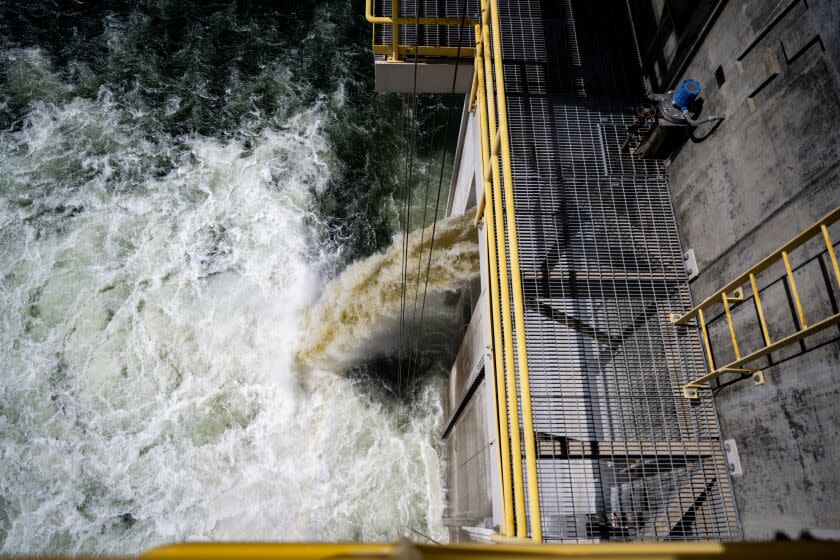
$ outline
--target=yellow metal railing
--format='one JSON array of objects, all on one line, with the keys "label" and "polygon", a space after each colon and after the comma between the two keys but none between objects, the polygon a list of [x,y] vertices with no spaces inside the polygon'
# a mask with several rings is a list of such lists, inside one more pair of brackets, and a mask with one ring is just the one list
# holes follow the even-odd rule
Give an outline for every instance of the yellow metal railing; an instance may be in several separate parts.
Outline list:
[{"label": "yellow metal railing", "polygon": [[[489,226],[485,228],[489,266],[490,292],[489,303],[493,328],[492,355],[494,363],[498,425],[497,439],[500,447],[500,474],[502,483],[504,522],[501,528],[503,535],[513,535],[513,503],[511,481],[511,464],[509,460],[501,461],[501,457],[510,457],[510,433],[508,429],[508,421],[503,354],[494,350],[503,348],[501,324],[501,310],[497,302],[501,301],[499,275],[503,274],[505,278],[504,287],[508,288],[506,268],[500,271],[498,264],[495,225],[501,222],[500,200],[497,208],[488,207],[486,219]],[[484,97],[484,88],[481,88],[481,98],[478,106],[481,143],[482,169],[490,169],[490,154],[486,140],[488,136],[487,109]],[[481,41],[480,26],[476,25],[476,36],[479,40],[476,48],[475,71],[473,84],[485,80],[485,71],[483,51]],[[492,197],[492,183],[485,179],[482,183],[484,197]],[[512,419],[513,432],[518,432],[518,415]],[[511,408],[516,406],[516,395],[514,391],[512,398]],[[506,289],[505,300],[509,302],[509,296]],[[509,304],[507,305],[508,315],[506,319],[509,324]],[[521,461],[518,475],[521,479]],[[470,102],[470,109],[474,108]],[[496,168],[498,174],[498,164]]]},{"label": "yellow metal railing", "polygon": [[[531,540],[542,542],[542,528],[537,473],[536,447],[525,336],[524,305],[516,225],[501,43],[495,39],[501,35],[497,0],[481,0],[481,23],[471,19],[427,17],[399,17],[399,0],[392,0],[390,16],[374,16],[372,0],[366,0],[366,19],[373,25],[392,25],[391,45],[376,44],[374,28],[373,53],[388,55],[389,62],[400,62],[405,54],[444,57],[475,57],[475,68],[469,101],[469,111],[478,108],[482,149],[483,188],[476,220],[484,219],[490,272],[490,316],[493,324],[492,350],[495,373],[496,405],[504,519],[500,531],[502,537],[513,539],[528,538],[529,530],[526,508],[525,489],[527,480]],[[400,45],[399,25],[415,25],[474,26],[477,47],[447,47]],[[525,467],[522,461],[523,442],[525,453]],[[517,354],[514,360],[514,332]],[[508,246],[511,266],[508,272]],[[517,371],[519,376],[519,394],[517,390]],[[520,404],[523,426],[519,421]]]},{"label": "yellow metal railing", "polygon": [[[764,384],[764,375],[761,370],[745,367],[752,362],[784,347],[798,342],[818,332],[840,323],[840,313],[836,313],[809,325],[791,267],[790,253],[815,237],[822,236],[838,287],[840,287],[840,266],[827,228],[840,219],[840,207],[838,207],[706,299],[686,314],[672,314],[671,319],[674,324],[686,324],[696,317],[700,330],[709,369],[707,373],[691,381],[682,388],[683,396],[692,399],[699,398],[698,389],[704,384],[726,373],[735,373],[752,376],[757,384]],[[768,329],[756,279],[758,274],[779,262],[783,263],[786,273],[784,279],[789,289],[796,313],[798,328],[795,332],[776,341],[772,340]],[[744,300],[744,287],[747,283],[751,289],[763,343],[761,348],[744,355],[738,341],[730,303]],[[712,352],[705,312],[715,305],[722,305],[726,318],[735,359],[722,366],[716,366]]]},{"label": "yellow metal railing", "polygon": [[392,45],[379,44],[375,43],[375,28],[372,43],[373,54],[388,55],[388,62],[401,62],[405,55],[445,57],[451,58],[459,55],[466,58],[474,56],[475,52],[473,48],[467,47],[463,48],[443,46],[400,45],[399,25],[435,25],[448,26],[473,25],[478,22],[469,18],[463,21],[459,18],[423,17],[399,17],[399,0],[392,0],[392,16],[374,16],[373,11],[373,0],[366,0],[366,20],[375,25],[392,25]]},{"label": "yellow metal railing", "polygon": [[[527,481],[531,539],[542,542],[542,528],[537,475],[536,450],[525,334],[523,293],[519,260],[510,148],[497,0],[482,0],[482,23],[475,25],[476,45],[475,69],[469,104],[470,112],[477,106],[480,127],[483,177],[483,190],[475,220],[484,219],[490,269],[490,305],[493,324],[493,353],[496,382],[496,391],[504,513],[504,523],[500,529],[504,536],[528,537],[521,448],[524,437],[525,457],[525,476]],[[520,432],[516,375],[518,369],[523,426]],[[517,364],[514,363],[514,331],[516,335]],[[507,266],[508,248],[510,253],[510,275]]]},{"label": "yellow metal railing", "polygon": [[797,557],[819,560],[837,558],[840,548],[837,542],[783,542],[721,543],[664,543],[554,544],[498,544],[422,545],[404,541],[393,544],[352,543],[190,543],[166,546],[150,550],[139,557],[144,560],[245,558],[243,559],[335,559],[340,558],[413,560],[514,559],[552,558],[618,560],[781,560]]}]

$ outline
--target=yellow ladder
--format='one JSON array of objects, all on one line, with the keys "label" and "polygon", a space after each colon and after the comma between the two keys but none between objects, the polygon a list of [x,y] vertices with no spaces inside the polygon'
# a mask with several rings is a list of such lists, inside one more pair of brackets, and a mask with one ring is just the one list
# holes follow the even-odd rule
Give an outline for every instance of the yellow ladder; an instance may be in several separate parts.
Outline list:
[{"label": "yellow ladder", "polygon": [[[829,234],[828,228],[840,219],[840,206],[807,228],[798,235],[717,291],[687,313],[670,315],[673,324],[684,325],[696,318],[702,337],[709,371],[686,384],[682,388],[683,397],[690,399],[699,399],[699,389],[706,383],[726,373],[735,373],[743,375],[752,375],[756,384],[764,384],[763,370],[745,367],[758,359],[840,323],[840,313],[836,313],[810,324],[806,318],[790,262],[790,253],[815,237],[822,236],[838,287],[840,287],[840,268],[835,250]],[[768,329],[756,279],[757,275],[778,262],[783,262],[786,273],[784,279],[790,292],[795,309],[798,328],[795,332],[775,341],[771,339]],[[744,355],[739,344],[732,316],[732,303],[743,301],[745,297],[744,288],[747,284],[752,293],[763,344],[760,348]],[[705,312],[716,305],[722,305],[726,318],[735,359],[724,365],[717,366],[713,356]]]}]

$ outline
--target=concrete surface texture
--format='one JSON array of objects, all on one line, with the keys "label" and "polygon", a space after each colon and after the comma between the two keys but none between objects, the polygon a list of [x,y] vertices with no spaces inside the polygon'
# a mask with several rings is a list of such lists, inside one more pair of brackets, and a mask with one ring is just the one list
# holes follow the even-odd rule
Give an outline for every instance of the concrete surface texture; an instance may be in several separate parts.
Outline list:
[{"label": "concrete surface texture", "polygon": [[468,93],[473,79],[473,60],[465,59],[458,64],[449,60],[437,62],[433,61],[425,61],[416,65],[411,61],[398,63],[388,62],[383,59],[375,61],[375,90],[382,92],[400,92],[409,93],[415,90],[419,93],[452,93],[454,80],[454,93]]},{"label": "concrete surface texture", "polygon": [[[840,2],[829,0],[732,0],[722,3],[681,74],[674,79],[695,78],[704,84],[705,113],[726,111],[727,119],[711,133],[709,125],[697,131],[698,139],[688,142],[672,159],[669,170],[674,206],[684,247],[695,249],[700,274],[691,285],[697,303],[840,204]],[[834,328],[757,364],[766,372],[766,384],[758,387],[747,381],[720,388],[715,397],[724,437],[736,440],[745,474],[733,480],[745,539],[771,539],[780,532],[796,538],[804,530],[825,536],[840,528],[840,388],[840,329]],[[837,311],[840,290],[826,263],[823,245],[819,239],[792,255],[795,276],[810,324]],[[795,322],[781,267],[773,267],[759,277],[762,300],[774,340],[795,331]],[[751,302],[736,309],[735,326],[747,351],[762,344]],[[725,322],[718,319],[711,328],[717,363],[723,363],[733,355]],[[840,240],[840,223],[830,228],[835,244]]]},{"label": "concrete surface texture", "polygon": [[[447,505],[444,522],[448,529],[450,542],[475,542],[477,529],[491,530],[501,521],[498,455],[495,427],[495,404],[492,361],[487,350],[490,336],[487,301],[488,271],[484,234],[479,234],[479,249],[481,278],[464,287],[455,314],[465,326],[464,336],[449,377],[444,407],[445,426],[443,435],[446,443],[446,473]],[[454,165],[457,171],[453,176],[447,208],[447,215],[473,214],[478,196],[476,175],[481,173],[477,121],[474,113],[469,113],[464,107]]]}]

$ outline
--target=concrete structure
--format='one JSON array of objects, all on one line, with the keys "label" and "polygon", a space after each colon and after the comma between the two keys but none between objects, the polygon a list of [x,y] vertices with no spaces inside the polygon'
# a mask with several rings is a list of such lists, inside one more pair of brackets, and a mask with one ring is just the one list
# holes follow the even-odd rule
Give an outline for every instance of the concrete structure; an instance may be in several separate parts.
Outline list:
[{"label": "concrete structure", "polygon": [[[487,292],[488,283],[485,241],[484,236],[480,236],[481,282],[475,291],[479,297],[473,297],[473,313],[450,376],[444,409],[447,420],[443,435],[447,445],[447,510],[445,522],[449,529],[451,542],[470,542],[476,540],[476,533],[467,528],[484,528],[498,525],[501,517],[499,470],[497,457],[499,453],[495,427],[495,404],[493,379],[486,376],[485,372],[492,372],[492,361],[487,349],[490,343]],[[473,211],[480,196],[477,179],[481,174],[481,160],[478,125],[475,115],[467,112],[465,107],[462,117],[454,169],[459,170],[453,175],[447,207],[447,215],[458,215]]]},{"label": "concrete structure", "polygon": [[[453,80],[455,93],[469,93],[469,89],[473,79],[473,65],[471,60],[467,60],[457,65],[452,61],[430,61],[417,63],[416,74],[417,93],[449,93],[453,91]],[[411,89],[415,81],[415,69],[413,64],[395,64],[387,61],[385,56],[381,56],[375,63],[375,87],[378,92],[403,92]]]},{"label": "concrete structure", "polygon": [[[689,142],[673,157],[668,172],[683,247],[694,249],[700,273],[690,286],[697,302],[840,204],[840,3],[833,0],[736,0],[698,3],[697,21],[686,23],[680,31],[674,11],[683,2],[640,0],[632,3],[642,44],[651,85],[664,89],[689,76],[703,83],[706,110],[726,112],[727,119],[703,141]],[[776,365],[765,365],[766,386],[739,383],[719,390],[716,399],[723,435],[736,441],[745,475],[732,480],[745,539],[773,538],[778,531],[796,538],[805,529],[817,535],[840,534],[840,438],[840,331],[832,329],[805,343],[772,356]],[[815,319],[836,311],[840,293],[832,282],[826,283],[818,259],[803,266],[796,274],[808,316]],[[788,297],[779,281],[785,271],[776,268],[764,275],[762,299],[774,335],[792,331],[793,323]],[[738,333],[750,344],[752,314],[745,310],[735,316]],[[729,353],[724,323],[719,320],[713,334],[722,355]],[[808,247],[808,258],[822,249]]]}]

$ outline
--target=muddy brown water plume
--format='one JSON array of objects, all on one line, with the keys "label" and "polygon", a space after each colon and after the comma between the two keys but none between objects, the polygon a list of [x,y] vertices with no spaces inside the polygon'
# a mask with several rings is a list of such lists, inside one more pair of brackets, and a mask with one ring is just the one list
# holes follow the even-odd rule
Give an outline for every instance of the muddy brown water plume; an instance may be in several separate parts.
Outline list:
[{"label": "muddy brown water plume", "polygon": [[[355,263],[329,284],[316,304],[307,310],[303,319],[304,335],[296,355],[298,362],[305,367],[338,371],[366,358],[393,351],[401,313],[403,266],[403,238],[397,235],[388,249]],[[469,214],[440,220],[437,224],[428,279],[426,314],[428,318],[429,307],[440,305],[440,296],[455,289],[479,274],[479,259],[476,229]],[[432,226],[409,233],[406,302],[406,324],[420,315]],[[420,289],[416,316],[414,296],[418,273],[418,258],[422,252],[423,260],[419,272]]]}]

